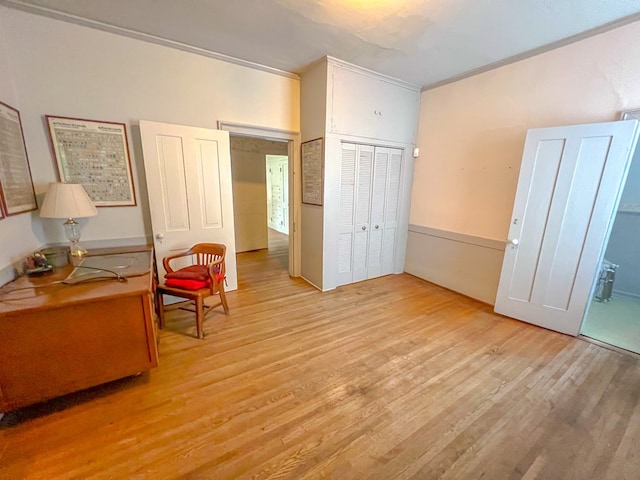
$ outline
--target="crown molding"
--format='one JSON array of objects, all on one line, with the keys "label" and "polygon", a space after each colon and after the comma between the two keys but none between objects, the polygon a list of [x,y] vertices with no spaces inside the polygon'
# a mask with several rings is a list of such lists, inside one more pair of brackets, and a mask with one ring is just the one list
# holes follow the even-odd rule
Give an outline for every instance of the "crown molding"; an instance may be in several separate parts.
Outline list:
[{"label": "crown molding", "polygon": [[198,47],[125,28],[81,17],[40,6],[29,4],[19,0],[0,0],[0,5],[17,10],[46,17],[53,19],[110,33],[187,52],[268,73],[299,80],[299,75],[294,73],[267,66]]}]

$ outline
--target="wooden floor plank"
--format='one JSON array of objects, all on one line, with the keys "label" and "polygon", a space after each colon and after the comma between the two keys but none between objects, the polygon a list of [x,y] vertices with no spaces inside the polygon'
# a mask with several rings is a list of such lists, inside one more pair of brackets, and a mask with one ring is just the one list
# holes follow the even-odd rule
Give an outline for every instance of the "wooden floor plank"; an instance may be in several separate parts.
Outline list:
[{"label": "wooden floor plank", "polygon": [[204,340],[196,340],[194,314],[180,310],[169,312],[165,329],[159,332],[160,366],[153,371],[12,412],[0,421],[0,479],[116,478],[293,479],[474,479],[637,478],[640,470],[640,360],[586,342],[493,314],[491,307],[402,273],[321,293],[303,281],[288,277],[286,242],[280,241],[274,249],[238,254],[239,291],[229,293],[230,315],[216,309],[206,315]]}]

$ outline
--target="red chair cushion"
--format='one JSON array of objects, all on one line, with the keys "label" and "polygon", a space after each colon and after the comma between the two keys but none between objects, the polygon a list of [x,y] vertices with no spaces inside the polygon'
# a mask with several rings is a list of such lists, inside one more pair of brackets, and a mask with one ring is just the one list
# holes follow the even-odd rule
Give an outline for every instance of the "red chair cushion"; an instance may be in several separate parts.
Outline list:
[{"label": "red chair cushion", "polygon": [[198,280],[183,278],[165,278],[165,285],[169,287],[173,287],[178,288],[189,290],[198,290],[209,286],[209,281]]},{"label": "red chair cushion", "polygon": [[204,281],[208,281],[209,277],[208,266],[202,265],[190,265],[192,266],[185,267],[176,271],[172,272],[166,274],[165,278],[170,279],[182,279]]},{"label": "red chair cushion", "polygon": [[[180,288],[190,290],[196,290],[210,286],[210,281],[208,265],[191,265],[165,275],[165,285],[171,287]],[[216,265],[214,269],[216,281],[220,282],[226,278],[220,272],[220,265]]]}]

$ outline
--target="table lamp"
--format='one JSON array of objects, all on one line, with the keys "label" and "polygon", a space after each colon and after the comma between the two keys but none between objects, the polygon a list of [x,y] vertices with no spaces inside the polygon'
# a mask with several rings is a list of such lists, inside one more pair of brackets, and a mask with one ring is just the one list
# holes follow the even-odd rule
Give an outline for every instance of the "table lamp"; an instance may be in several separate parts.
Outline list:
[{"label": "table lamp", "polygon": [[64,225],[65,233],[71,244],[71,256],[81,257],[87,254],[87,250],[79,245],[81,234],[79,226],[75,219],[97,215],[97,210],[82,185],[78,184],[64,183],[50,183],[40,210],[40,216],[46,218],[66,218]]}]

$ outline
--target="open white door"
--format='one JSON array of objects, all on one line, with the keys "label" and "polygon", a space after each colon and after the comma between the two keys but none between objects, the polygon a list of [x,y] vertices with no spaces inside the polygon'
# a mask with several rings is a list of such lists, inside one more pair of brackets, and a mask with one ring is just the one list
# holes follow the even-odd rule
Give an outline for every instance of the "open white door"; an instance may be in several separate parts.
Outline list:
[{"label": "open white door", "polygon": [[578,334],[606,240],[610,232],[611,222],[628,169],[638,134],[638,121],[632,120],[606,123],[530,130],[527,135],[509,234],[495,306],[496,312],[553,330],[572,335]]},{"label": "open white door", "polygon": [[210,242],[226,244],[226,259],[227,290],[237,290],[237,280],[229,133],[224,131],[144,121],[140,121],[141,136],[155,250],[158,261],[158,272],[161,282],[165,273],[160,260],[169,254],[186,250],[196,243]]}]

